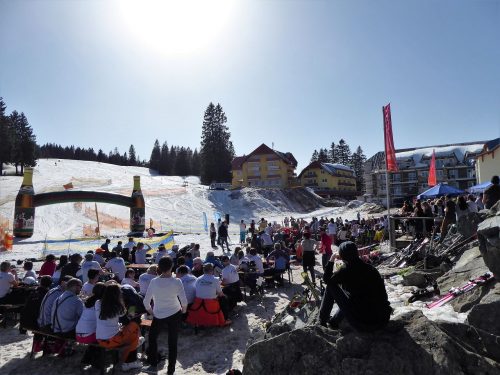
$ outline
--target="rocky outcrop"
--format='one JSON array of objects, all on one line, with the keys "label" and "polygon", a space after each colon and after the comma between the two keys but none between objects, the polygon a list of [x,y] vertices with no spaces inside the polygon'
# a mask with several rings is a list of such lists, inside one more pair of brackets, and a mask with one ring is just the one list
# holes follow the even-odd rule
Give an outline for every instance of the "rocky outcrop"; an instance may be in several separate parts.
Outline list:
[{"label": "rocky outcrop", "polygon": [[[474,279],[490,271],[485,264],[478,246],[464,252],[457,262],[454,268],[441,277],[437,279],[438,284],[441,294],[446,294],[450,289],[459,287],[467,283],[469,279]],[[457,296],[451,303],[454,309],[459,312],[466,312],[479,303],[490,291],[492,284],[477,288],[465,294]]]},{"label": "rocky outcrop", "polygon": [[316,325],[307,326],[255,343],[248,348],[244,361],[244,375],[271,374],[352,374],[416,374],[500,374],[500,351],[495,343],[500,337],[479,330],[473,331],[465,324],[432,322],[419,311],[414,311],[391,321],[385,329],[372,333],[363,333],[352,330],[342,331],[332,330]]},{"label": "rocky outcrop", "polygon": [[468,315],[467,320],[469,324],[475,327],[489,332],[498,336],[500,336],[500,322],[499,318],[500,306],[500,285],[498,282],[495,286],[489,289],[486,295],[481,299],[481,303],[474,306]]},{"label": "rocky outcrop", "polygon": [[479,241],[479,248],[484,259],[486,265],[493,273],[497,279],[500,279],[500,200],[489,210],[489,217],[479,224],[477,232]]}]

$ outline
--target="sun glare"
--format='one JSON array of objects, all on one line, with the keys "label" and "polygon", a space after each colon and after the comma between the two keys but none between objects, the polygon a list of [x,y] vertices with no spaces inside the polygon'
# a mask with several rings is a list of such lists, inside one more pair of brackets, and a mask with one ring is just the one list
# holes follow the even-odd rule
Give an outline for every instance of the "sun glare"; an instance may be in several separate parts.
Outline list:
[{"label": "sun glare", "polygon": [[122,0],[117,3],[120,15],[129,34],[138,43],[165,55],[187,54],[204,49],[210,45],[225,28],[230,20],[235,1],[227,0],[184,0],[180,1],[172,0]]}]

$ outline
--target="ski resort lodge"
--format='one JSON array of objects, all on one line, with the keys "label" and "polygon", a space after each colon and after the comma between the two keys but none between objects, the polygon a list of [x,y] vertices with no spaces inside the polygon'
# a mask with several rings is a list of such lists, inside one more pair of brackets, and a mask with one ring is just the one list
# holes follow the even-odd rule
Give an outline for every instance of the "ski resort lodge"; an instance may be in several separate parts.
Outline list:
[{"label": "ski resort lodge", "polygon": [[281,152],[274,150],[263,143],[248,155],[235,157],[232,162],[232,188],[250,187],[267,188],[286,188],[298,186],[310,187],[319,195],[325,197],[337,196],[348,198],[354,198],[356,194],[356,183],[353,170],[349,167],[339,164],[314,162],[307,166],[297,178],[295,171],[298,162],[290,152]]},{"label": "ski resort lodge", "polygon": [[298,177],[301,186],[312,188],[315,192],[317,194],[324,197],[330,197],[334,196],[338,197],[353,198],[356,196],[356,182],[354,172],[354,170],[347,166],[341,164],[323,163],[315,161],[302,170]]},{"label": "ski resort lodge", "polygon": [[[415,196],[429,188],[427,183],[430,163],[433,151],[435,151],[437,183],[443,182],[460,189],[464,190],[477,184],[476,173],[476,159],[483,151],[485,141],[473,142],[404,149],[396,150],[396,155],[398,171],[390,174],[390,188],[391,204],[399,205],[405,200]],[[369,201],[377,201],[385,203],[386,195],[385,153],[381,151],[369,158],[364,165],[364,176],[366,189],[365,198]]]},{"label": "ski resort lodge", "polygon": [[272,149],[263,143],[248,155],[234,158],[232,162],[232,188],[249,187],[276,188],[286,188],[294,185],[296,178],[295,170],[297,166],[297,162],[293,155],[289,152],[280,152]]}]

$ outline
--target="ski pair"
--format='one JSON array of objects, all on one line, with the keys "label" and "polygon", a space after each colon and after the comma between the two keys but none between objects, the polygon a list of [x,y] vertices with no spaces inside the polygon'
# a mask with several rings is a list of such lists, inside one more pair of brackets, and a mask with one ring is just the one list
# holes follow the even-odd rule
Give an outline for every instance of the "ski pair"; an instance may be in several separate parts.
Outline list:
[{"label": "ski pair", "polygon": [[462,286],[457,288],[453,288],[445,295],[439,299],[433,302],[426,305],[429,309],[441,306],[461,295],[470,291],[476,288],[485,284],[493,279],[492,273],[485,273],[485,274],[469,281],[469,282]]}]

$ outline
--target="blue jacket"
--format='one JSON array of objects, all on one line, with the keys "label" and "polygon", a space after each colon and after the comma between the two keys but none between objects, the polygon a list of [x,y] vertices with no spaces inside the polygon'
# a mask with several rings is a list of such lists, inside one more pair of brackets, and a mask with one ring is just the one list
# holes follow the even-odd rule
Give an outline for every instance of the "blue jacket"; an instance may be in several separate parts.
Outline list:
[{"label": "blue jacket", "polygon": [[52,307],[52,330],[56,333],[62,333],[69,332],[75,329],[79,319],[83,311],[83,302],[79,297],[69,290],[63,293],[62,295],[57,298]]}]

